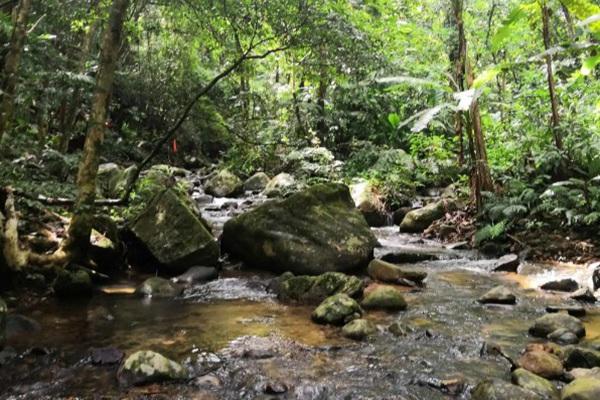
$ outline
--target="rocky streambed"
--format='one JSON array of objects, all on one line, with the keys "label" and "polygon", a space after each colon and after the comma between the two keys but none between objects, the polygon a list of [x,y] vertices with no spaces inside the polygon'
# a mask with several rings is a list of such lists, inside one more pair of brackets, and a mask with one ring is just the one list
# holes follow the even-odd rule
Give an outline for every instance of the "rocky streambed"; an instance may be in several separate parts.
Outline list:
[{"label": "rocky streambed", "polygon": [[[372,267],[358,274],[356,281],[367,286],[361,305],[361,320],[368,320],[369,327],[315,323],[315,310],[320,301],[295,301],[307,291],[295,289],[282,296],[282,284],[292,278],[226,261],[216,280],[188,284],[173,297],[140,297],[133,292],[149,276],[139,275],[103,287],[88,300],[62,302],[52,298],[38,306],[7,315],[7,345],[0,355],[0,399],[112,398],[201,399],[476,399],[559,398],[559,390],[574,378],[565,368],[600,366],[600,360],[594,350],[600,343],[600,309],[592,303],[575,300],[569,292],[539,290],[541,284],[570,278],[583,285],[591,281],[593,270],[569,265],[522,264],[518,272],[493,272],[498,266],[513,262],[483,259],[471,250],[453,250],[437,242],[424,240],[414,234],[400,233],[397,225],[371,229],[380,244],[374,256],[397,264],[414,275],[395,276],[392,283]],[[577,350],[535,347],[523,354],[528,345],[547,343],[546,337],[535,337],[529,332],[537,319],[549,314],[547,310],[574,314],[585,330],[584,338],[576,337]],[[264,196],[238,198],[197,199],[204,216],[218,233],[228,219],[265,201]],[[367,301],[367,297],[385,283],[373,284],[374,273],[406,301],[387,308]],[[139,367],[142,372],[176,379],[136,386],[136,376],[125,373]],[[530,386],[540,374],[553,381],[547,394],[510,384],[511,380]],[[492,289],[502,286],[501,296],[512,295],[514,301],[478,301]],[[538,351],[559,359],[560,371],[548,375],[548,366],[555,360],[535,363]],[[538,369],[534,378],[524,373],[510,377],[515,363]],[[361,328],[364,335],[347,334],[350,329]],[[426,277],[421,285],[414,276]],[[574,321],[561,322],[561,328]]]}]

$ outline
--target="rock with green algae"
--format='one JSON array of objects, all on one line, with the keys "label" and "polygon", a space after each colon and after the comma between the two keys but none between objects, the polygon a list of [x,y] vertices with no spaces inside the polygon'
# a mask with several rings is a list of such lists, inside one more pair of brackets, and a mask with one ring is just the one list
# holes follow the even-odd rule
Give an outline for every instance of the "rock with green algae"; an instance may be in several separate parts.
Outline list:
[{"label": "rock with green algae", "polygon": [[495,379],[486,379],[478,384],[473,390],[471,394],[471,400],[543,400],[543,397],[535,392],[507,382]]},{"label": "rock with green algae", "polygon": [[323,324],[342,325],[360,317],[363,313],[363,311],[357,302],[346,294],[337,294],[326,299],[313,311],[312,318],[315,322]]},{"label": "rock with green algae", "polygon": [[146,350],[147,351],[139,351],[131,355],[123,362],[118,371],[117,376],[120,385],[124,387],[176,380],[187,379],[187,373],[183,367],[178,363],[165,357],[158,353]]},{"label": "rock with green algae", "polygon": [[534,336],[546,338],[550,334],[560,329],[565,329],[573,333],[580,338],[585,336],[585,328],[583,324],[580,320],[565,313],[554,313],[550,314],[547,314],[535,320],[534,325],[529,329],[529,333]]},{"label": "rock with green algae", "polygon": [[342,329],[342,336],[355,340],[362,340],[375,333],[377,329],[374,324],[370,321],[365,319],[356,319],[344,325]]},{"label": "rock with green algae", "polygon": [[513,383],[523,388],[539,394],[543,399],[552,400],[558,400],[560,397],[559,392],[555,386],[550,381],[522,368],[519,368],[512,372],[511,377]]},{"label": "rock with green algae", "polygon": [[57,296],[62,298],[81,297],[91,296],[93,291],[92,281],[88,273],[83,270],[69,271],[63,270],[58,273],[53,285],[53,289],[56,295]]},{"label": "rock with green algae", "polygon": [[244,182],[243,187],[244,191],[259,192],[265,189],[268,184],[271,180],[267,174],[263,172],[257,172],[249,178]]},{"label": "rock with green algae", "polygon": [[444,199],[439,201],[429,204],[424,207],[408,212],[400,225],[400,232],[417,233],[422,232],[430,226],[434,221],[443,217],[445,212],[446,207]]},{"label": "rock with green algae", "polygon": [[314,185],[283,200],[268,202],[251,211],[233,218],[225,224],[222,237],[222,251],[241,260],[247,265],[277,271],[283,269],[298,274],[318,275],[327,272],[343,272],[355,270],[366,265],[372,257],[377,241],[360,212],[355,208],[348,189],[345,185],[331,183]]},{"label": "rock with green algae", "polygon": [[157,277],[153,277],[144,281],[136,290],[136,294],[149,297],[155,297],[162,298],[175,297],[181,294],[183,290],[180,286],[170,281],[163,278]]},{"label": "rock with green algae", "polygon": [[401,284],[407,281],[409,281],[420,285],[427,276],[426,272],[411,268],[402,267],[379,259],[374,259],[368,264],[367,272],[372,279],[383,282]]},{"label": "rock with green algae", "polygon": [[566,346],[564,349],[564,354],[563,356],[565,368],[571,369],[574,368],[591,368],[600,367],[600,351],[588,348],[577,346]]},{"label": "rock with green algae", "polygon": [[131,230],[163,267],[169,271],[178,273],[183,272],[192,266],[199,265],[211,266],[216,265],[219,255],[219,248],[215,239],[195,213],[187,206],[173,190],[167,189],[157,195],[148,206],[130,225]]},{"label": "rock with green algae", "polygon": [[271,179],[265,188],[263,193],[268,197],[277,197],[282,196],[286,194],[295,189],[297,184],[295,178],[291,175],[287,173],[280,173]]},{"label": "rock with green algae", "polygon": [[279,299],[283,301],[294,301],[306,303],[317,303],[322,301],[328,297],[339,293],[343,293],[353,297],[357,297],[362,293],[363,285],[362,281],[357,277],[338,272],[329,272],[316,276],[303,275],[295,276],[292,274],[281,277],[276,290]]},{"label": "rock with green algae", "polygon": [[600,399],[600,380],[592,378],[577,378],[562,389],[561,400],[596,400]]},{"label": "rock with green algae", "polygon": [[381,309],[391,311],[405,310],[407,308],[407,304],[401,292],[393,286],[381,285],[377,285],[376,287],[366,293],[361,303],[362,307],[370,309]]},{"label": "rock with green algae", "polygon": [[0,349],[2,349],[6,340],[6,324],[7,310],[7,306],[3,299],[1,297],[0,300]]},{"label": "rock with green algae", "polygon": [[240,195],[243,191],[243,183],[240,178],[235,175],[228,170],[226,169],[220,171],[207,182],[205,188],[205,192],[216,197],[230,197]]}]

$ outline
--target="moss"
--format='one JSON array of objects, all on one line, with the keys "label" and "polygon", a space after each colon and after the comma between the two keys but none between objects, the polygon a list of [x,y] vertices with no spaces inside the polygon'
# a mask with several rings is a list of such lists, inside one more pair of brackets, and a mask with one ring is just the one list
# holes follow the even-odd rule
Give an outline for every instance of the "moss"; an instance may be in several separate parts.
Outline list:
[{"label": "moss", "polygon": [[600,398],[600,380],[592,378],[578,378],[563,388],[562,395],[562,400],[596,400]]},{"label": "moss", "polygon": [[407,307],[407,303],[399,290],[391,286],[377,286],[377,287],[365,295],[361,305],[366,308],[375,308],[389,310],[405,310]]},{"label": "moss", "polygon": [[363,314],[363,311],[356,301],[345,294],[337,294],[326,299],[314,310],[312,317],[315,322],[326,324],[341,325],[359,317]]},{"label": "moss", "polygon": [[343,336],[356,340],[362,340],[367,337],[375,333],[376,329],[375,325],[371,322],[365,319],[355,319],[347,324],[342,328],[342,332]]}]

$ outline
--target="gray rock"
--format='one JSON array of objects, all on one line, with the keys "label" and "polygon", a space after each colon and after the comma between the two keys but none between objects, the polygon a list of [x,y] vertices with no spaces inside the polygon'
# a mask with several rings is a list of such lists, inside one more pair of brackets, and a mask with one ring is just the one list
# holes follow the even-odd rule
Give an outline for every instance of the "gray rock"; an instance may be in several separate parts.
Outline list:
[{"label": "gray rock", "polygon": [[271,180],[268,175],[263,172],[257,172],[252,176],[245,181],[243,185],[244,191],[259,192],[263,191]]},{"label": "gray rock", "polygon": [[229,171],[225,169],[220,171],[207,182],[205,188],[205,192],[216,197],[232,197],[241,194],[243,191],[243,184],[240,179]]},{"label": "gray rock", "polygon": [[356,301],[345,294],[337,294],[326,299],[316,308],[312,314],[312,318],[315,322],[323,324],[342,325],[347,323],[362,316],[363,312],[360,306]]},{"label": "gray rock", "polygon": [[548,339],[554,342],[562,345],[575,344],[579,342],[579,337],[572,332],[566,329],[562,328],[550,333],[547,337]]},{"label": "gray rock", "polygon": [[557,400],[560,398],[559,393],[555,386],[550,381],[522,368],[519,368],[512,372],[511,377],[513,383],[525,389],[536,393],[544,399],[553,400]]},{"label": "gray rock", "polygon": [[143,282],[136,290],[136,294],[145,296],[149,297],[164,298],[171,297],[175,297],[181,294],[183,290],[181,287],[163,278],[157,277],[152,277]]},{"label": "gray rock", "polygon": [[565,368],[569,369],[578,368],[591,368],[600,367],[600,351],[595,350],[577,346],[568,346],[564,348],[564,364]]},{"label": "gray rock", "polygon": [[292,175],[285,173],[280,173],[270,180],[265,189],[263,193],[268,197],[275,197],[282,196],[292,190],[296,187],[296,183],[295,179]]},{"label": "gray rock", "polygon": [[437,201],[439,202],[432,203],[422,208],[408,212],[400,225],[400,232],[418,233],[422,232],[430,226],[434,221],[443,217],[446,209],[445,201]]},{"label": "gray rock", "polygon": [[417,284],[421,284],[427,276],[426,272],[411,268],[402,267],[379,259],[374,259],[369,264],[367,270],[370,277],[375,280],[388,283],[392,283],[403,284],[407,281],[413,282]]},{"label": "gray rock", "polygon": [[592,270],[592,278],[593,290],[596,291],[600,289],[600,262],[596,262],[596,263],[591,264],[590,267]]},{"label": "gray rock", "polygon": [[541,285],[541,289],[550,291],[554,291],[573,292],[579,288],[579,284],[572,279],[568,278],[564,279],[555,281],[551,281]]},{"label": "gray rock", "polygon": [[127,358],[120,367],[117,375],[120,385],[125,387],[137,385],[176,380],[187,379],[187,374],[183,367],[178,363],[167,358],[158,353],[151,351],[138,351]]},{"label": "gray rock", "polygon": [[514,254],[508,254],[501,257],[496,261],[493,270],[499,272],[517,272],[520,263],[518,255]]},{"label": "gray rock", "polygon": [[497,286],[487,292],[481,297],[477,300],[481,303],[486,304],[516,304],[516,298],[514,294],[507,288],[503,286]]},{"label": "gray rock", "polygon": [[218,270],[214,267],[195,266],[190,268],[184,273],[172,279],[172,281],[176,283],[189,284],[206,281],[218,278]]},{"label": "gray rock", "polygon": [[342,330],[342,334],[346,337],[355,340],[362,340],[375,333],[377,329],[373,323],[365,319],[356,319],[343,326]]},{"label": "gray rock", "polygon": [[549,313],[565,312],[572,316],[577,317],[582,317],[586,315],[586,311],[584,307],[576,305],[562,305],[558,306],[547,306],[545,310]]},{"label": "gray rock", "polygon": [[583,288],[573,292],[569,297],[574,300],[581,301],[579,302],[593,303],[597,302],[597,298],[595,296],[591,291],[589,288]]},{"label": "gray rock", "polygon": [[582,322],[578,319],[565,313],[555,313],[553,314],[547,314],[539,318],[535,321],[533,326],[529,329],[529,333],[534,336],[546,338],[550,334],[559,329],[563,328],[573,333],[580,338],[585,336],[585,328]]},{"label": "gray rock", "polygon": [[122,360],[125,354],[120,350],[114,347],[105,347],[103,348],[96,348],[91,350],[91,360],[92,364],[97,365],[104,365],[119,364]]},{"label": "gray rock", "polygon": [[544,400],[541,396],[534,392],[516,385],[512,385],[511,383],[493,379],[495,380],[488,379],[481,382],[473,389],[471,396],[471,400]]}]

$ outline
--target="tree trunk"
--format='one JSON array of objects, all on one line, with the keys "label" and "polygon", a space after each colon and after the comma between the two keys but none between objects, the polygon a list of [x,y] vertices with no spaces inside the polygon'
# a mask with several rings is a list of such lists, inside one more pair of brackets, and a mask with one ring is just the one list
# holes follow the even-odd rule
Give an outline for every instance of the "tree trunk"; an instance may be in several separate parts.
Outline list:
[{"label": "tree trunk", "polygon": [[10,43],[9,51],[6,57],[4,68],[4,75],[2,102],[0,105],[0,141],[3,137],[5,132],[10,130],[12,122],[14,110],[14,101],[18,79],[18,71],[20,64],[21,57],[27,34],[27,24],[31,8],[32,0],[21,0],[16,9],[16,19]]},{"label": "tree trunk", "polygon": [[109,20],[104,32],[101,50],[99,69],[96,82],[91,110],[90,127],[87,134],[77,178],[78,191],[73,218],[70,225],[67,239],[63,248],[75,258],[80,258],[88,251],[94,203],[96,192],[96,179],[99,161],[99,148],[103,141],[108,108],[110,100],[118,58],[124,20],[129,0],[113,0]]},{"label": "tree trunk", "polygon": [[[551,110],[552,114],[551,121],[551,129],[555,144],[558,150],[562,150],[563,148],[562,138],[559,131],[560,120],[558,99],[556,94],[552,62],[552,55],[548,53],[545,57],[546,61],[548,88],[551,101]],[[543,1],[541,11],[542,11],[543,33],[544,46],[547,52],[551,48],[550,31],[549,10],[545,1]]]}]

